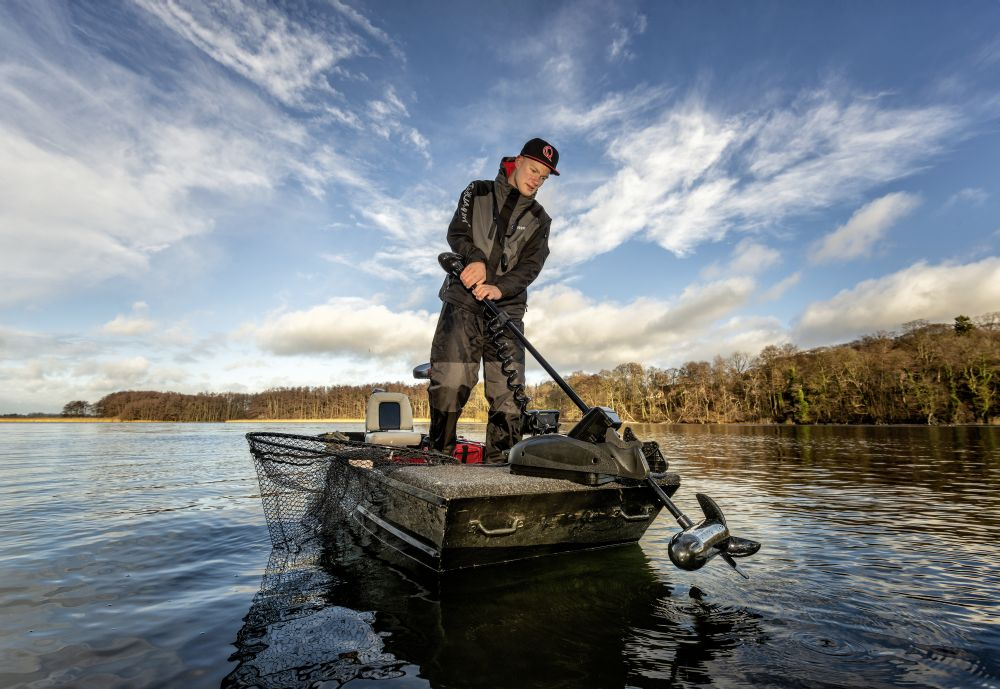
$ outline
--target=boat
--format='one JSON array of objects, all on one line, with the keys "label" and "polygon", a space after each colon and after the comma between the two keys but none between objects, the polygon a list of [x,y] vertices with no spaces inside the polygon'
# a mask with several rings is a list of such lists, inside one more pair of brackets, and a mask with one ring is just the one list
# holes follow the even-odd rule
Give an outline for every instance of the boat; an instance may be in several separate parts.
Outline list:
[{"label": "boat", "polygon": [[[431,570],[441,572],[569,552],[636,543],[660,513],[663,503],[646,481],[624,477],[605,481],[577,480],[557,476],[516,473],[511,465],[461,462],[462,447],[474,444],[464,439],[454,457],[426,450],[426,436],[413,430],[410,402],[404,394],[375,390],[368,400],[365,431],[328,433],[316,436],[269,433],[247,433],[258,471],[268,523],[276,545],[291,543],[309,532],[332,533],[347,523]],[[673,495],[681,484],[679,475],[661,470],[654,479],[667,495]]]},{"label": "boat", "polygon": [[[524,437],[509,450],[505,464],[489,465],[471,461],[470,441],[460,442],[463,454],[447,455],[429,450],[426,437],[414,429],[410,402],[404,394],[375,390],[367,402],[365,432],[333,432],[314,437],[272,433],[247,433],[259,478],[268,525],[275,547],[291,547],[317,533],[330,532],[346,522],[436,573],[549,555],[636,543],[665,506],[681,528],[667,546],[671,562],[683,570],[697,570],[718,555],[740,575],[749,578],[734,560],[756,554],[761,543],[731,535],[721,508],[707,494],[695,494],[705,518],[695,525],[670,499],[681,483],[654,442],[641,442],[610,407],[588,406],[492,301],[483,299],[489,334],[511,391],[520,408]],[[514,356],[503,339],[504,331],[524,346],[580,410],[582,418],[564,433],[560,433],[558,410],[527,410],[528,399],[509,365]],[[446,252],[438,257],[442,267],[457,280],[464,267],[461,255]],[[414,368],[414,378],[430,379],[430,363]]]}]

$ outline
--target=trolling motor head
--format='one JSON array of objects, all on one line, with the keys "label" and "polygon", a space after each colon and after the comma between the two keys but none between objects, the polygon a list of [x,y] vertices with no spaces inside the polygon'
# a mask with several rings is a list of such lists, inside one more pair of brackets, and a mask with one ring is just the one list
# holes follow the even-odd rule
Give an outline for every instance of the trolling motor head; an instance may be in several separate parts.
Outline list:
[{"label": "trolling motor head", "polygon": [[456,276],[460,275],[464,267],[464,262],[463,258],[460,254],[452,252],[444,252],[438,255],[439,264],[445,271],[445,272]]},{"label": "trolling motor head", "polygon": [[678,568],[690,571],[699,569],[716,556],[722,555],[732,567],[743,576],[747,576],[731,559],[738,557],[747,557],[756,553],[761,547],[761,543],[731,535],[721,509],[713,499],[699,492],[696,497],[706,518],[697,525],[689,525],[671,538],[668,549],[670,559]]},{"label": "trolling motor head", "polygon": [[623,425],[617,413],[608,407],[591,407],[567,435],[553,434],[527,438],[514,445],[508,456],[511,473],[563,479],[589,485],[597,485],[622,478],[644,480],[650,476],[650,468],[639,441],[622,438],[616,431]]}]

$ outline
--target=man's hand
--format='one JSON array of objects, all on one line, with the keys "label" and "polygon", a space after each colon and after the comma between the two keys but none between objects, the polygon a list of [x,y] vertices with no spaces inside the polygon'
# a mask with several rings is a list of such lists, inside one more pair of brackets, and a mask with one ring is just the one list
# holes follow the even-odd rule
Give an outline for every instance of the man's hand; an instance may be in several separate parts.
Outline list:
[{"label": "man's hand", "polygon": [[472,291],[477,300],[489,299],[496,302],[502,295],[501,290],[494,285],[484,284],[480,284]]},{"label": "man's hand", "polygon": [[460,275],[460,279],[466,288],[472,288],[484,282],[486,278],[486,270],[485,263],[481,261],[477,261],[469,264],[465,267]]}]

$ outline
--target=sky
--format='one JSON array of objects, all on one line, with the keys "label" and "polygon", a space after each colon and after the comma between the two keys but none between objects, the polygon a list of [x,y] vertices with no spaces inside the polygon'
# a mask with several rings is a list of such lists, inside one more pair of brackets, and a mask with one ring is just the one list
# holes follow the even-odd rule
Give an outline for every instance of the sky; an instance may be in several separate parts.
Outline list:
[{"label": "sky", "polygon": [[[559,372],[598,371],[626,362],[666,368],[789,342],[803,349],[840,343],[920,319],[941,323],[1000,310],[1000,8],[998,0],[847,2],[412,2],[188,0],[108,0],[97,3],[7,0],[0,4],[0,413],[58,412],[70,400],[94,401],[116,390],[257,391],[275,387],[410,381],[412,366],[427,361],[443,275],[436,261],[460,193],[471,179],[493,179],[500,159],[538,135],[559,148],[561,177],[551,177],[537,196],[553,219],[548,262],[529,292],[526,335]],[[544,380],[541,368],[529,367],[529,381]]]}]

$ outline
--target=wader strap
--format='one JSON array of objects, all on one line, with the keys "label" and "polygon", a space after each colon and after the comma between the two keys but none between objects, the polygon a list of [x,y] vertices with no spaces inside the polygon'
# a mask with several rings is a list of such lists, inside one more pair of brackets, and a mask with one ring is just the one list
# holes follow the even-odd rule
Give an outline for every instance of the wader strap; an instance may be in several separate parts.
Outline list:
[{"label": "wader strap", "polygon": [[[487,264],[489,283],[494,280],[503,255],[504,241],[509,229],[510,218],[521,195],[515,187],[509,194],[498,217],[494,221],[494,225],[491,229],[492,236],[498,228],[504,228],[494,242]],[[494,189],[493,197],[495,204],[496,194]]]}]

